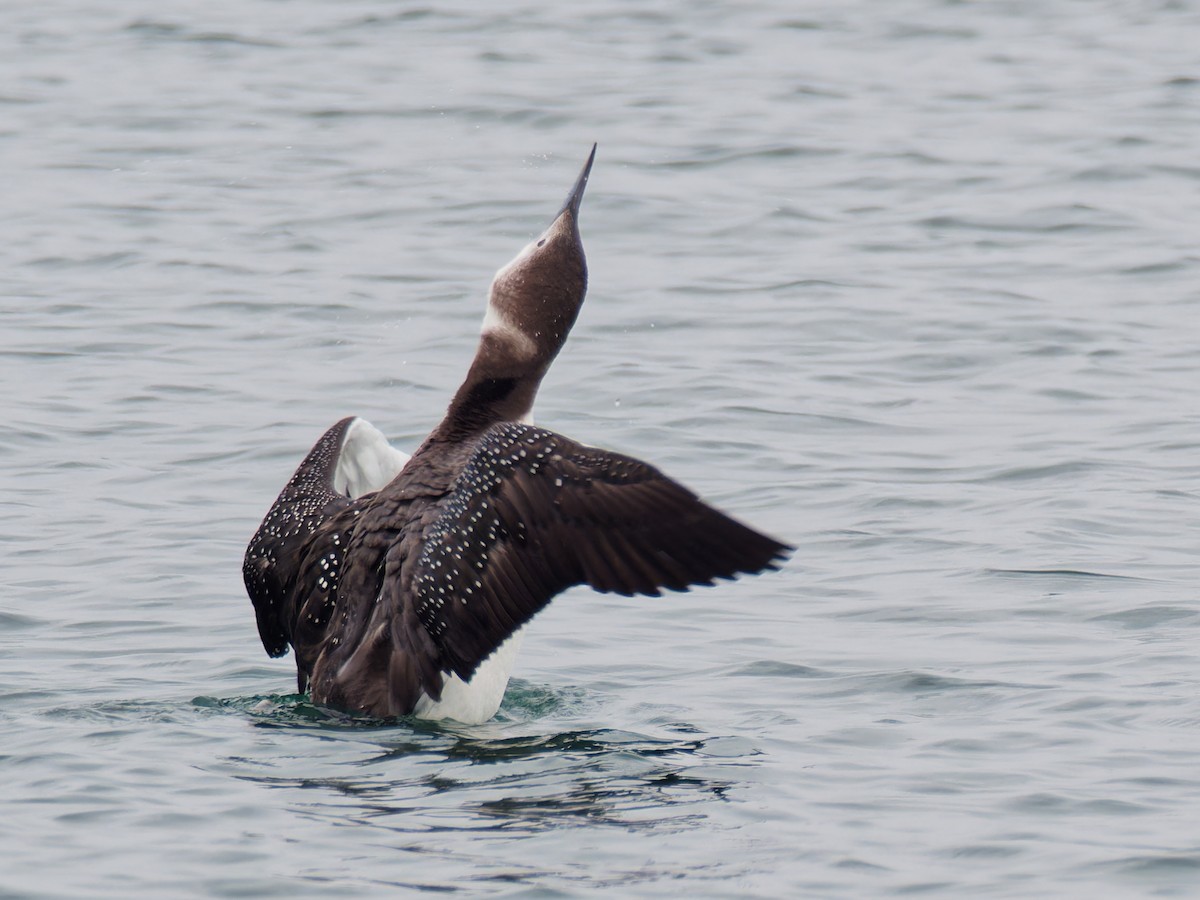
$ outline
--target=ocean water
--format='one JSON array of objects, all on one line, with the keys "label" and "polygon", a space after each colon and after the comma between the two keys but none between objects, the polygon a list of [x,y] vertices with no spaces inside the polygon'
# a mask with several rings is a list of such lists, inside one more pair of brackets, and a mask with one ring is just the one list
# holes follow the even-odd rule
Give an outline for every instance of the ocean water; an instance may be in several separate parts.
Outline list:
[{"label": "ocean water", "polygon": [[[217,2],[197,4],[55,0],[4,7],[0,32],[0,559],[0,897],[383,896],[430,891],[486,896],[939,897],[1195,896],[1200,890],[1200,249],[1200,4],[1173,2],[640,3],[596,0],[573,4]],[[341,415],[362,414],[410,450],[437,421],[473,350],[490,276],[552,217],[593,141],[600,146],[581,220],[592,274],[589,300],[538,401],[539,424],[652,461],[718,505],[799,548],[782,572],[653,600],[568,592],[533,623],[501,714],[487,725],[363,724],[315,708],[295,694],[292,661],[265,658],[240,581],[241,551],[275,494],[315,438]]]}]

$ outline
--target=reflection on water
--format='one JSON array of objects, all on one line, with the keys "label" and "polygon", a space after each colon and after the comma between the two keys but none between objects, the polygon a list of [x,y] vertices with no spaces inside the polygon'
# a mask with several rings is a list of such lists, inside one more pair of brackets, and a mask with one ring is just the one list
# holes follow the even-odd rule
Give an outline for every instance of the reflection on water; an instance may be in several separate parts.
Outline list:
[{"label": "reflection on water", "polygon": [[[714,800],[727,800],[736,785],[736,767],[754,765],[758,752],[743,738],[656,737],[610,729],[541,731],[538,715],[580,702],[578,694],[567,691],[558,694],[514,679],[499,720],[479,727],[418,720],[388,721],[350,716],[318,707],[301,695],[254,696],[228,699],[198,698],[192,702],[200,708],[247,717],[258,728],[314,732],[323,740],[343,740],[348,747],[333,766],[309,760],[304,774],[279,774],[287,760],[230,758],[220,768],[235,777],[273,788],[303,789],[304,813],[406,832],[482,830],[537,831],[587,823],[657,832],[694,826],[704,815],[696,806]],[[670,729],[684,735],[696,730],[680,723]]]}]

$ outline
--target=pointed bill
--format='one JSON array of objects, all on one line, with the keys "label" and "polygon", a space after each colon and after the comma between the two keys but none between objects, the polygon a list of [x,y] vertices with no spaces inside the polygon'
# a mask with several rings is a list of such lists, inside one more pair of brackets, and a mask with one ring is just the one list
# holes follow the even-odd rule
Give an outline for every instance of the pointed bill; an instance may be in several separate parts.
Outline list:
[{"label": "pointed bill", "polygon": [[597,147],[595,143],[577,179],[568,195],[564,204],[557,215],[556,219],[569,211],[573,218],[577,218],[580,206],[594,160]]}]

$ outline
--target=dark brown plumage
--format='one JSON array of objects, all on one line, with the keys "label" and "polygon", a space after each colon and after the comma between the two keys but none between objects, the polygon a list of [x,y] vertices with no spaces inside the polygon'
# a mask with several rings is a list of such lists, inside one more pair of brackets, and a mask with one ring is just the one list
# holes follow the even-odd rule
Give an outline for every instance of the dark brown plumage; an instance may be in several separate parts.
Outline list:
[{"label": "dark brown plumage", "polygon": [[717,511],[653,467],[630,457],[586,446],[550,431],[524,424],[543,376],[565,340],[586,293],[586,263],[576,221],[592,160],[590,156],[563,209],[543,235],[496,275],[478,352],[446,415],[398,475],[377,490],[352,499],[334,490],[339,436],[346,434],[346,419],[324,435],[278,499],[247,551],[244,573],[264,644],[272,656],[294,646],[301,689],[310,686],[314,702],[384,716],[421,713],[480,721],[494,713],[500,693],[480,703],[443,700],[443,691],[457,679],[463,696],[482,682],[481,665],[555,596],[572,585],[586,584],[601,592],[654,595],[777,567],[792,549]]}]

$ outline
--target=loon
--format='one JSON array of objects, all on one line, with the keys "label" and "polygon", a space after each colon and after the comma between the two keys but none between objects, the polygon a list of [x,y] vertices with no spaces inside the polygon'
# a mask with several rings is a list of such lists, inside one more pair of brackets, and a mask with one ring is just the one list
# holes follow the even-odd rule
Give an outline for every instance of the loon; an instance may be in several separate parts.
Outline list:
[{"label": "loon", "polygon": [[600,592],[653,596],[778,567],[794,548],[754,530],[702,502],[695,494],[644,461],[585,445],[531,423],[536,390],[567,338],[586,294],[587,268],[578,224],[580,205],[596,153],[594,145],[566,201],[548,228],[495,275],[476,354],[443,419],[410,457],[391,447],[381,432],[363,418],[343,418],[319,439],[280,494],[248,546],[242,571],[264,647],[272,658],[294,649],[299,690],[318,704],[377,717],[413,716],[475,724],[490,720],[500,706],[525,624],[561,592],[582,583]]}]

